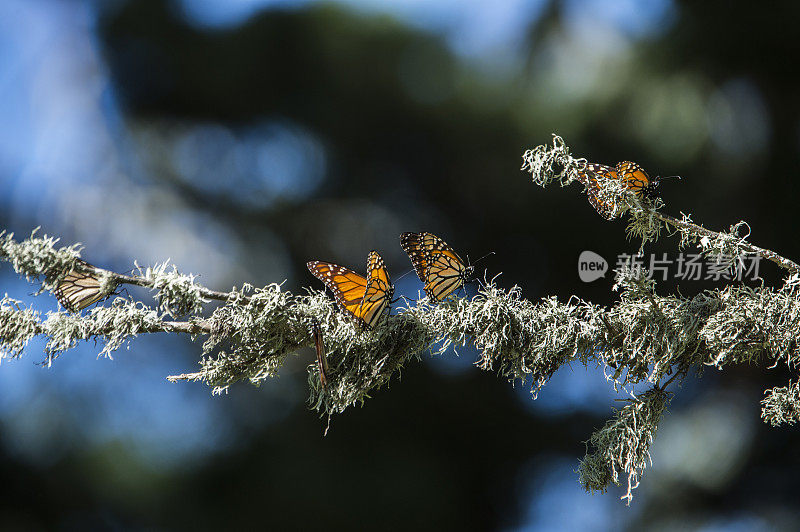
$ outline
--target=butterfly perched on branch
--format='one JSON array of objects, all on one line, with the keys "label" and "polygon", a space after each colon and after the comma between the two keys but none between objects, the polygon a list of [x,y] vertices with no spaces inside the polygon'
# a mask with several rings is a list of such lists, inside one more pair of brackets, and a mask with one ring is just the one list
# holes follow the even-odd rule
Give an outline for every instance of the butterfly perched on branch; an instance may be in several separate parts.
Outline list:
[{"label": "butterfly perched on branch", "polygon": [[421,233],[405,232],[400,235],[401,246],[408,255],[419,278],[424,284],[424,291],[430,299],[440,301],[444,299],[470,279],[473,272],[473,267],[466,264],[450,246],[440,238],[428,232]]},{"label": "butterfly perched on branch", "polygon": [[656,189],[659,185],[660,178],[651,179],[641,166],[634,162],[628,161],[619,162],[616,167],[593,163],[588,163],[584,169],[579,171],[578,180],[585,185],[590,202],[600,215],[609,220],[613,219],[621,215],[620,209],[612,195],[603,189],[602,178],[609,180],[622,180],[628,190],[632,192],[637,196],[651,198],[656,195]]},{"label": "butterfly perched on branch", "polygon": [[77,312],[110,295],[116,285],[113,281],[108,282],[106,276],[90,264],[77,258],[78,267],[70,271],[57,285],[54,293],[59,303],[70,312]]},{"label": "butterfly perched on branch", "polygon": [[311,261],[307,263],[308,270],[323,282],[333,293],[340,308],[355,318],[358,323],[371,329],[382,317],[385,309],[389,307],[394,293],[394,287],[391,282],[383,260],[376,250],[369,253],[367,261],[367,274],[366,278],[347,268],[331,263],[319,261]]}]

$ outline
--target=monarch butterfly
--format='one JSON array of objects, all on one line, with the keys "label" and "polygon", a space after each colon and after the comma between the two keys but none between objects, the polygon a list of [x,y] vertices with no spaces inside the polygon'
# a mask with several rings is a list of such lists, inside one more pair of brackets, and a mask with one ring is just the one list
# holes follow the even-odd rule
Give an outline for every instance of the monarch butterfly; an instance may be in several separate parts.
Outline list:
[{"label": "monarch butterfly", "polygon": [[405,232],[400,235],[401,246],[408,255],[419,278],[424,284],[424,289],[428,297],[440,302],[470,279],[474,270],[473,266],[468,266],[449,245],[440,238],[428,232],[421,233]]},{"label": "monarch butterfly", "polygon": [[391,282],[383,260],[376,250],[369,253],[367,261],[367,274],[366,278],[344,267],[327,262],[317,261],[311,261],[307,263],[308,270],[323,282],[333,293],[340,308],[353,316],[361,325],[371,328],[377,323],[390,303],[394,292],[394,287]]},{"label": "monarch butterfly", "polygon": [[77,263],[83,267],[71,270],[58,284],[54,292],[59,303],[70,312],[77,312],[108,296],[114,288],[114,283],[107,283],[102,274],[98,273],[95,267],[78,258]]},{"label": "monarch butterfly", "polygon": [[660,181],[658,178],[654,179],[650,178],[643,168],[635,162],[625,161],[618,163],[616,167],[593,163],[588,163],[583,171],[579,171],[579,180],[586,186],[589,201],[601,216],[609,220],[619,217],[616,204],[605,199],[601,198],[601,186],[598,180],[599,176],[609,179],[623,179],[629,191],[639,196],[653,197]]}]

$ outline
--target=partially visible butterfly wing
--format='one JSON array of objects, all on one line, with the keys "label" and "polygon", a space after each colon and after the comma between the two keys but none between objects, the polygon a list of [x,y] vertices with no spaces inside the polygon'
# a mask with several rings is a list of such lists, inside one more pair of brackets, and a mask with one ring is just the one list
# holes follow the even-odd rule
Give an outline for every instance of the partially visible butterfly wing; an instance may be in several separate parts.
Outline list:
[{"label": "partially visible butterfly wing", "polygon": [[413,267],[420,281],[425,282],[425,277],[428,265],[428,254],[423,242],[425,233],[403,232],[400,237],[401,241],[401,246],[410,258]]},{"label": "partially visible butterfly wing", "polygon": [[[87,273],[76,269],[69,272],[58,284],[54,292],[58,301],[63,307],[71,312],[77,312],[85,308],[109,295],[103,289],[102,279],[96,273]],[[86,266],[91,267],[87,262],[79,261]]]},{"label": "partially visible butterfly wing", "polygon": [[383,312],[389,305],[394,292],[394,288],[391,282],[383,260],[379,254],[375,251],[371,251],[367,260],[367,269],[368,283],[365,290],[362,303],[354,315],[366,325],[371,328],[377,323],[383,314]]},{"label": "partially visible butterfly wing", "polygon": [[319,261],[311,261],[307,263],[308,270],[323,282],[333,293],[340,307],[344,310],[355,316],[363,300],[368,283],[367,279],[347,268],[331,263]]},{"label": "partially visible butterfly wing", "polygon": [[327,387],[328,379],[328,366],[323,337],[319,324],[315,319],[313,325],[313,331],[319,376],[323,389]]},{"label": "partially visible butterfly wing", "polygon": [[608,220],[615,219],[615,206],[611,203],[602,199],[600,194],[601,188],[598,180],[598,176],[602,176],[610,179],[618,179],[619,175],[615,168],[605,165],[593,163],[588,163],[585,169],[579,172],[579,180],[585,185],[589,201],[599,214]]},{"label": "partially visible butterfly wing", "polygon": [[383,315],[383,311],[387,308],[391,300],[393,287],[381,279],[377,278],[370,279],[366,289],[363,301],[355,315],[365,325],[370,328],[377,324]]},{"label": "partially visible butterfly wing", "polygon": [[617,173],[626,183],[629,189],[636,194],[639,195],[650,190],[655,184],[641,166],[634,162],[628,161],[624,161],[617,164]]},{"label": "partially visible butterfly wing", "polygon": [[427,258],[427,267],[423,281],[425,284],[424,289],[429,298],[441,301],[457,289],[462,286],[466,278],[467,267],[455,251],[442,239],[430,233],[422,233],[421,239]]},{"label": "partially visible butterfly wing", "polygon": [[380,279],[388,285],[392,285],[384,261],[377,251],[372,250],[369,254],[367,260],[367,275],[368,279]]}]

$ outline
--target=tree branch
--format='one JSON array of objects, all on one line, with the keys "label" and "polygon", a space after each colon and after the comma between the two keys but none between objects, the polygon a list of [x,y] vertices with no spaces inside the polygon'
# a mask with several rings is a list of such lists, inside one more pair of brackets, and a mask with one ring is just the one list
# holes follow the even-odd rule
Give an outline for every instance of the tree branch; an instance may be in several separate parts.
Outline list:
[{"label": "tree branch", "polygon": [[[573,362],[613,369],[610,379],[617,390],[630,396],[629,386],[649,382],[654,388],[634,398],[589,440],[593,449],[581,463],[580,480],[587,490],[606,490],[609,484],[626,482],[629,502],[649,459],[649,447],[670,397],[665,386],[684,378],[692,367],[700,374],[709,365],[719,368],[738,363],[783,364],[795,369],[800,361],[800,276],[796,263],[748,242],[737,233],[743,222],[722,233],[710,231],[684,217],[681,221],[658,212],[663,202],[648,203],[622,189],[612,188],[621,209],[632,214],[628,234],[640,235],[643,243],[658,238],[660,229],[668,224],[682,233],[681,245],[697,241],[710,256],[759,254],[792,272],[781,288],[734,285],[703,292],[689,299],[680,295],[659,295],[645,271],[625,268],[617,272],[618,302],[606,309],[572,296],[564,303],[551,296],[534,302],[521,298],[521,288],[501,289],[492,282],[483,282],[474,298],[453,298],[438,304],[425,299],[386,318],[373,330],[362,330],[321,291],[295,296],[276,283],[260,289],[247,285],[224,292],[207,289],[163,262],[134,276],[94,269],[112,284],[127,283],[151,288],[159,305],[154,308],[121,296],[84,314],[50,313],[43,322],[39,313],[7,297],[0,300],[0,357],[19,357],[30,339],[38,335],[46,337],[46,364],[81,341],[98,337],[105,342],[101,354],[108,355],[141,333],[176,332],[205,337],[199,370],[168,377],[170,381],[204,381],[217,394],[243,379],[256,384],[277,374],[287,357],[314,345],[313,323],[318,325],[324,339],[328,364],[327,385],[322,386],[317,363],[308,365],[309,405],[320,413],[336,414],[366,400],[373,391],[387,383],[407,363],[428,351],[440,355],[451,345],[473,345],[481,352],[475,366],[529,385],[534,399],[557,369]],[[30,280],[42,279],[42,290],[53,290],[70,270],[81,265],[77,246],[55,248],[56,239],[34,235],[20,242],[0,232],[0,256]],[[526,151],[524,168],[530,171],[534,182],[543,186],[557,180],[562,186],[575,181],[586,160],[573,158],[563,140],[555,136],[552,144]],[[773,389],[764,402],[764,418],[772,423],[793,422],[800,407],[796,383],[787,389]],[[207,317],[203,317],[204,304],[213,299],[224,302]],[[186,314],[185,322],[171,319]]]},{"label": "tree branch", "polygon": [[[676,228],[685,234],[691,234],[700,237],[705,237],[709,239],[722,240],[732,237],[729,233],[722,233],[711,230],[686,220],[680,220],[671,216],[653,210],[651,214],[666,223]],[[755,245],[740,239],[737,243],[742,249],[752,254],[760,256],[795,274],[800,274],[800,265],[770,250]]]}]

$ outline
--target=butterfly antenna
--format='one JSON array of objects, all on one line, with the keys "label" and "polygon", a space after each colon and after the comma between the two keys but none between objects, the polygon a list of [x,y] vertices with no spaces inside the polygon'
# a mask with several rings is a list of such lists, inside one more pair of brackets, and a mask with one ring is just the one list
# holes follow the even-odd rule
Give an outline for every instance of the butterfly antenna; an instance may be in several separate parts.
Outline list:
[{"label": "butterfly antenna", "polygon": [[473,263],[471,263],[473,266],[478,263],[482,260],[488,257],[488,256],[496,254],[496,252],[492,251],[491,251],[477,260]]},{"label": "butterfly antenna", "polygon": [[677,178],[678,180],[682,180],[682,176],[678,175],[673,175],[671,176],[666,176],[662,177],[660,176],[658,177],[658,181],[664,181],[662,180]]},{"label": "butterfly antenna", "polygon": [[401,279],[413,271],[414,271],[413,268],[408,270],[407,271],[395,279],[395,281],[397,281]]}]

